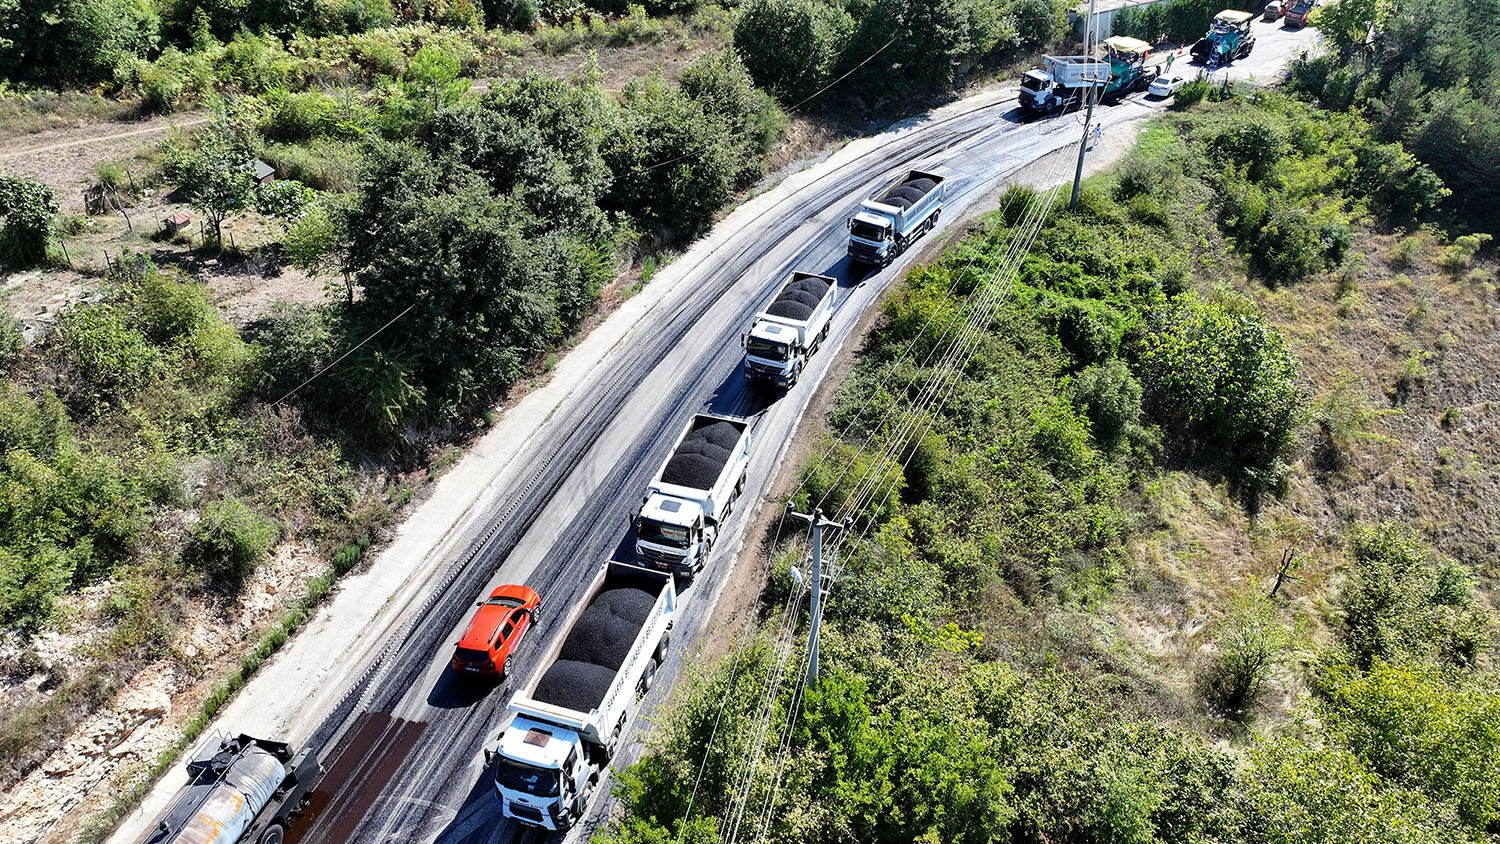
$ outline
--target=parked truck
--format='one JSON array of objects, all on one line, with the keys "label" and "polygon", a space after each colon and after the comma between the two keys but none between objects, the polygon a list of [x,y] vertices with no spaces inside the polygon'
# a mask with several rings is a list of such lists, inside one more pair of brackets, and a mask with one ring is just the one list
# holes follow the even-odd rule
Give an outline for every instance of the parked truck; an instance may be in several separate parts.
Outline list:
[{"label": "parked truck", "polygon": [[673,576],[611,560],[596,577],[527,685],[509,703],[510,718],[486,756],[504,816],[546,830],[566,830],[585,815],[637,701],[650,687],[668,646],[677,600]]},{"label": "parked truck", "polygon": [[1190,51],[1192,58],[1212,68],[1228,64],[1236,59],[1250,55],[1256,40],[1250,26],[1254,16],[1250,11],[1224,10],[1216,15],[1206,36],[1194,44]]},{"label": "parked truck", "polygon": [[314,753],[305,749],[300,754],[284,743],[241,735],[206,745],[204,750],[186,765],[190,780],[154,827],[138,840],[138,844],[233,844],[238,841],[253,844],[283,844],[288,826],[323,772]]},{"label": "parked truck", "polygon": [[1060,112],[1086,104],[1092,90],[1098,98],[1095,102],[1116,101],[1131,92],[1145,91],[1160,73],[1160,69],[1146,63],[1152,45],[1140,40],[1123,36],[1116,36],[1105,40],[1102,45],[1102,57],[1080,56],[1044,56],[1042,67],[1029,70],[1022,78],[1019,96],[1021,107],[1030,112],[1043,114]]},{"label": "parked truck", "polygon": [[635,518],[637,560],[647,566],[690,577],[703,567],[723,522],[732,511],[734,501],[742,491],[748,469],[751,437],[747,420],[700,414],[693,416],[650,484],[642,505]]},{"label": "parked truck", "polygon": [[1286,9],[1284,20],[1284,25],[1293,28],[1301,28],[1307,25],[1312,11],[1315,6],[1314,0],[1294,0]]},{"label": "parked truck", "polygon": [[847,222],[850,234],[848,253],[855,262],[873,266],[887,266],[917,239],[933,227],[939,219],[946,188],[943,175],[913,170],[872,198],[863,202],[859,211]]},{"label": "parked truck", "polygon": [[791,278],[764,312],[757,315],[744,339],[746,377],[752,380],[768,381],[786,389],[795,385],[808,360],[820,347],[827,336],[835,308],[836,280],[832,277],[802,272],[793,272]]}]

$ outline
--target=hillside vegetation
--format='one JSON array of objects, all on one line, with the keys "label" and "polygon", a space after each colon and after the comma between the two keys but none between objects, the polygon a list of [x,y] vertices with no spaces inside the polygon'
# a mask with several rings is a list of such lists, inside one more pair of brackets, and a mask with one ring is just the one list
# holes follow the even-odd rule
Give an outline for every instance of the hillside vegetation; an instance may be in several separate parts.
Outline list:
[{"label": "hillside vegetation", "polygon": [[[27,322],[0,324],[5,380],[0,396],[0,624],[8,685],[0,725],[0,782],[9,785],[35,771],[78,724],[147,666],[163,666],[180,684],[215,685],[203,704],[210,713],[296,626],[419,492],[421,480],[452,462],[521,378],[540,373],[600,307],[600,291],[637,266],[644,281],[659,258],[695,239],[727,205],[763,177],[788,120],[784,109],[845,75],[851,109],[951,90],[1062,32],[1061,6],[1028,0],[907,3],[751,2],[736,10],[712,4],[324,0],[302,3],[58,0],[0,3],[0,115],[15,132],[103,107],[162,114],[197,108],[209,119],[125,159],[98,161],[94,190],[122,204],[137,221],[60,212],[59,192],[36,180],[0,176],[0,265],[81,279],[82,295]],[[206,279],[230,265],[263,275],[292,274],[312,289],[232,322]],[[824,63],[792,86],[765,69],[786,50],[781,27],[804,16],[838,19]],[[589,50],[655,45],[675,66],[610,84]],[[200,232],[149,231],[139,218],[190,208],[204,224]],[[110,760],[129,786],[170,760]],[[97,838],[128,804],[110,805],[87,834]],[[935,44],[947,58],[929,71],[919,59]],[[255,160],[271,164],[277,180],[258,184]],[[573,70],[562,76],[536,71],[550,59]],[[202,640],[202,619],[213,619],[212,647]]]},{"label": "hillside vegetation", "polygon": [[[804,621],[783,632],[784,613],[803,595],[786,572],[806,551],[799,521],[782,523],[760,621],[732,654],[700,671],[661,720],[646,757],[625,772],[618,790],[628,809],[605,837],[611,841],[780,841],[1485,842],[1500,829],[1500,691],[1492,671],[1494,514],[1476,517],[1471,493],[1495,488],[1494,425],[1457,410],[1445,430],[1427,398],[1500,373],[1492,344],[1482,372],[1426,369],[1402,381],[1400,356],[1493,342],[1497,323],[1494,267],[1430,229],[1412,239],[1413,266],[1442,254],[1447,287],[1427,290],[1418,323],[1401,311],[1403,293],[1371,271],[1392,238],[1379,229],[1432,211],[1443,184],[1398,145],[1382,143],[1359,116],[1317,110],[1281,94],[1217,96],[1153,123],[1126,161],[1086,186],[1077,212],[1053,209],[948,398],[920,417],[921,439],[886,450],[936,372],[926,353],[986,287],[1038,196],[1015,188],[994,216],[936,263],[914,269],[890,297],[827,422],[829,437],[802,470],[790,509],[844,512],[855,501],[823,622],[820,681],[798,691]],[[1453,488],[1368,483],[1386,453],[1430,448],[1426,432],[1453,430],[1467,476]],[[1339,370],[1358,350],[1389,345],[1352,373]]]}]

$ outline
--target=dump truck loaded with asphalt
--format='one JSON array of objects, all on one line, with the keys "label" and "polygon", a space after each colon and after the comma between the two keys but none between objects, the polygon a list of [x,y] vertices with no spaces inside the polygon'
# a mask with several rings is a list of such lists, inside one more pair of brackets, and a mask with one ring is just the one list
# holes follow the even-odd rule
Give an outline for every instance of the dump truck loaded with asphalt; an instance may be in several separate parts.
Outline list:
[{"label": "dump truck loaded with asphalt", "polygon": [[763,313],[758,314],[744,338],[746,375],[747,379],[769,381],[785,389],[795,385],[807,361],[818,349],[827,336],[835,308],[836,281],[832,277],[795,271],[791,278]]},{"label": "dump truck loaded with asphalt", "polygon": [[734,501],[742,491],[749,465],[750,432],[747,420],[700,414],[692,416],[675,446],[654,477],[633,522],[636,530],[636,558],[644,565],[690,577],[702,568],[717,538],[722,523],[732,512]]},{"label": "dump truck loaded with asphalt", "polygon": [[138,840],[139,844],[234,844],[241,841],[256,844],[282,844],[289,824],[302,807],[306,796],[323,772],[310,749],[295,754],[289,745],[242,735],[208,744],[187,766],[190,780],[154,826]]},{"label": "dump truck loaded with asphalt", "polygon": [[943,176],[934,173],[912,170],[888,188],[862,203],[860,209],[848,222],[850,235],[848,253],[854,261],[869,265],[887,266],[913,242],[933,227],[939,218],[946,189]]},{"label": "dump truck loaded with asphalt", "polygon": [[648,690],[665,655],[678,602],[673,575],[610,560],[594,580],[528,684],[509,703],[510,718],[486,756],[505,817],[550,830],[566,830],[584,816],[617,746],[638,696]]}]

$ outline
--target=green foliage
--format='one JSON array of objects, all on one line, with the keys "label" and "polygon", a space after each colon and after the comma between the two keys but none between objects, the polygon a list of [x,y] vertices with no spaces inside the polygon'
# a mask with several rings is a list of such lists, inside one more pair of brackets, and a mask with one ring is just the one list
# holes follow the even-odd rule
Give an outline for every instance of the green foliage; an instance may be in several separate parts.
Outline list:
[{"label": "green foliage", "polygon": [[764,174],[764,160],[778,139],[787,119],[771,96],[757,88],[747,69],[733,50],[705,53],[683,71],[677,82],[685,95],[702,106],[709,118],[724,122],[729,130],[730,144],[740,148],[732,152],[742,165],[733,182],[737,188],[747,187]]},{"label": "green foliage", "polygon": [[1489,649],[1488,614],[1474,602],[1470,572],[1459,563],[1433,556],[1409,530],[1394,522],[1360,526],[1351,535],[1350,548],[1354,565],[1338,599],[1343,613],[1345,644],[1356,665],[1366,668],[1378,660],[1393,661],[1414,658],[1431,659],[1448,665],[1472,665],[1481,653]]},{"label": "green foliage", "polygon": [[161,355],[142,334],[128,325],[126,315],[118,306],[107,303],[98,303],[75,307],[64,314],[59,322],[58,333],[66,359],[86,387],[91,388],[94,396],[101,400],[128,399],[161,367]]},{"label": "green foliage", "polygon": [[842,6],[821,0],[750,0],[740,12],[734,28],[734,46],[755,82],[785,100],[799,100],[813,93],[829,80],[854,29],[854,20]]},{"label": "green foliage", "polygon": [[27,346],[20,322],[15,316],[7,311],[0,311],[0,371],[8,370],[19,360],[24,353]]},{"label": "green foliage", "polygon": [[184,561],[191,570],[202,573],[218,588],[235,589],[242,585],[266,557],[278,538],[279,530],[275,524],[236,498],[213,500],[201,508],[199,521],[191,528],[190,537],[184,551]]},{"label": "green foliage", "polygon": [[1112,360],[1103,364],[1093,364],[1081,371],[1073,381],[1073,398],[1090,422],[1090,428],[1097,442],[1108,449],[1114,447],[1129,429],[1137,424],[1141,415],[1142,387],[1122,361]]},{"label": "green foliage", "polygon": [[1500,691],[1484,680],[1469,678],[1454,682],[1435,669],[1408,664],[1394,666],[1377,660],[1366,673],[1346,669],[1324,679],[1319,711],[1333,733],[1385,780],[1456,808],[1458,817],[1477,833],[1492,827],[1500,817]]},{"label": "green foliage", "polygon": [[[1415,192],[1419,202],[1442,198],[1431,186],[1439,180],[1452,192],[1446,207],[1460,213],[1454,219],[1465,229],[1495,231],[1500,205],[1500,65],[1494,61],[1494,10],[1485,5],[1456,0],[1422,3],[1406,0],[1384,3],[1369,0],[1341,0],[1318,6],[1314,21],[1335,48],[1326,55],[1299,61],[1293,67],[1293,85],[1333,108],[1357,106],[1367,111],[1378,139],[1400,143],[1431,171],[1420,172]],[[1403,190],[1400,178],[1392,189]]]},{"label": "green foliage", "polygon": [[156,47],[161,23],[155,3],[145,0],[23,0],[18,3],[0,3],[0,79],[52,84],[62,81],[88,83],[108,77],[115,65],[129,58],[143,55]]},{"label": "green foliage", "polygon": [[176,182],[188,203],[201,212],[213,225],[216,241],[222,241],[222,223],[227,218],[250,207],[254,201],[257,185],[254,173],[252,152],[228,125],[226,117],[220,113],[218,123],[213,130],[199,134],[192,146],[168,146],[164,171],[168,178]]},{"label": "green foliage", "polygon": [[42,183],[11,176],[0,176],[0,217],[5,221],[0,231],[0,261],[16,268],[26,268],[46,261],[48,245],[55,234],[55,216],[60,209],[52,188]]},{"label": "green foliage", "polygon": [[1219,625],[1215,635],[1216,654],[1206,682],[1206,692],[1214,705],[1231,714],[1242,715],[1259,701],[1269,672],[1282,661],[1292,644],[1291,632],[1280,618],[1275,603],[1258,596],[1245,596],[1236,601]]},{"label": "green foliage", "polygon": [[285,179],[259,185],[255,188],[254,199],[255,207],[258,212],[276,219],[280,222],[284,230],[288,229],[304,216],[318,197],[315,190],[295,180]]},{"label": "green foliage", "polygon": [[603,154],[616,178],[603,202],[606,208],[633,214],[647,225],[689,233],[697,232],[728,201],[745,165],[732,126],[705,110],[704,104],[655,75],[626,89],[620,115],[603,143]]},{"label": "green foliage", "polygon": [[1251,487],[1268,488],[1287,455],[1302,414],[1302,400],[1297,383],[1298,363],[1284,339],[1248,302],[1226,293],[1207,300],[1190,294],[1156,310],[1142,343],[1141,360],[1147,407],[1166,430],[1177,432],[1191,450],[1204,446],[1217,450],[1221,458],[1244,473]]}]

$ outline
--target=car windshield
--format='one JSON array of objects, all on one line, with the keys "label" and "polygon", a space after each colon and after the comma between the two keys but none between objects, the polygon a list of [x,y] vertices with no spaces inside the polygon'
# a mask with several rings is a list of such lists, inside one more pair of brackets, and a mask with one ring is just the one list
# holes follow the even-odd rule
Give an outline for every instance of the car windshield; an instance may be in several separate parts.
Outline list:
[{"label": "car windshield", "polygon": [[560,778],[560,771],[553,769],[547,769],[525,764],[501,757],[497,759],[494,775],[495,781],[503,788],[542,797],[551,797],[559,794]]},{"label": "car windshield", "polygon": [[885,240],[885,228],[860,221],[854,221],[851,225],[850,231],[853,236],[866,240],[881,241]]},{"label": "car windshield", "polygon": [[687,527],[667,524],[651,519],[641,519],[638,534],[640,540],[650,543],[684,549],[688,547],[689,531]]},{"label": "car windshield", "polygon": [[749,354],[761,358],[782,361],[788,360],[788,348],[786,344],[776,342],[760,338],[750,337],[747,341],[746,347]]},{"label": "car windshield", "polygon": [[488,598],[486,603],[490,605],[494,605],[510,607],[520,607],[525,603],[517,598],[509,596],[496,596]]}]

